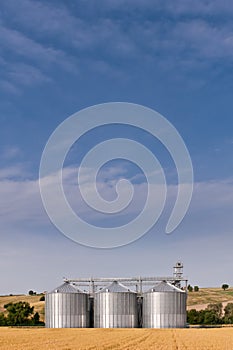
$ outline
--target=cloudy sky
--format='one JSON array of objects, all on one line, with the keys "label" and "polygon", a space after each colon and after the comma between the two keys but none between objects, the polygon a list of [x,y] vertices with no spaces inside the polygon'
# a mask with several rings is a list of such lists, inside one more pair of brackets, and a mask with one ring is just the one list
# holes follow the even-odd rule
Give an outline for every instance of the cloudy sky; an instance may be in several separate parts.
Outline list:
[{"label": "cloudy sky", "polygon": [[[232,1],[146,0],[89,0],[67,1],[5,0],[0,3],[0,147],[0,182],[1,206],[0,233],[1,237],[0,252],[0,294],[25,293],[30,289],[39,291],[51,289],[62,282],[62,277],[170,275],[174,264],[179,258],[184,262],[185,272],[191,283],[203,286],[219,286],[225,282],[233,285],[232,267],[233,225],[233,97],[233,5]],[[75,179],[82,158],[95,144],[113,137],[126,137],[142,143],[156,155],[164,169],[168,184],[168,194],[165,209],[155,227],[140,239],[128,245],[113,249],[94,249],[74,243],[59,232],[50,221],[43,207],[39,190],[39,166],[42,153],[49,136],[59,124],[72,114],[88,106],[113,101],[124,101],[143,105],[156,110],[168,119],[177,129],[183,138],[190,153],[193,164],[195,182],[192,202],[186,216],[178,228],[170,235],[165,235],[165,229],[174,201],[177,188],[176,170],[172,159],[163,147],[148,134],[130,127],[108,126],[94,130],[72,147],[65,162],[64,187],[68,198],[73,207],[84,219],[101,226],[122,224],[138,214],[145,199],[146,188],[145,177],[137,167],[129,162],[118,160],[106,164],[98,175],[99,191],[105,199],[112,200],[116,194],[115,189],[116,182],[123,177],[131,180],[135,188],[135,196],[125,215],[119,215],[109,221],[87,208],[82,202]]]}]

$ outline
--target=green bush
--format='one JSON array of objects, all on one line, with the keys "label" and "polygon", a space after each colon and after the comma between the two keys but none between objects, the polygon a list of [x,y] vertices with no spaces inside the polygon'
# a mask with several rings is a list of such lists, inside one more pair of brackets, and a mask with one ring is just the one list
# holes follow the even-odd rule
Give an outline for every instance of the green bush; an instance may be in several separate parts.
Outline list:
[{"label": "green bush", "polygon": [[6,326],[7,324],[7,320],[3,313],[0,313],[0,326]]},{"label": "green bush", "polygon": [[229,285],[228,284],[224,284],[223,283],[222,288],[224,291],[229,288]]},{"label": "green bush", "polygon": [[190,285],[189,284],[187,288],[189,292],[192,292],[193,291],[193,287]]},{"label": "green bush", "polygon": [[224,323],[228,324],[232,324],[233,322],[233,303],[228,303],[224,309],[225,314],[224,319]]},{"label": "green bush", "polygon": [[204,325],[218,325],[224,323],[231,323],[231,319],[233,321],[233,303],[230,303],[231,305],[228,304],[224,309],[225,313],[223,317],[222,308],[223,308],[222,303],[212,303],[214,304],[209,304],[206,309],[198,311],[196,309],[192,309],[188,311],[187,312],[187,323],[195,325],[195,324]]},{"label": "green bush", "polygon": [[44,325],[44,323],[40,321],[40,316],[38,312],[37,311],[34,315],[34,307],[31,307],[29,303],[20,301],[20,302],[15,303],[11,303],[4,305],[4,307],[7,311],[7,318],[2,312],[0,315],[0,326],[29,326],[40,325]]}]

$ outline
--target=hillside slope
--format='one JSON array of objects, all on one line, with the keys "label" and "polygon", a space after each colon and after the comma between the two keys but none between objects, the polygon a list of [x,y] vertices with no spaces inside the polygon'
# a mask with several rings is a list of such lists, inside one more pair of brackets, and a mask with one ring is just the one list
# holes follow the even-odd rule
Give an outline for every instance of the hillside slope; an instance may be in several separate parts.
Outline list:
[{"label": "hillside slope", "polygon": [[233,288],[229,288],[228,290],[224,291],[223,289],[219,288],[202,288],[197,292],[189,292],[188,294],[188,298],[187,303],[188,309],[192,309],[193,308],[198,310],[206,308],[208,304],[213,303],[217,303],[222,302],[224,308],[228,302],[233,302]]},{"label": "hillside slope", "polygon": [[5,312],[4,305],[10,303],[15,303],[20,301],[24,301],[29,303],[32,306],[34,306],[34,312],[38,312],[40,315],[40,320],[43,321],[44,321],[44,301],[39,301],[39,300],[41,297],[41,295],[30,296],[28,295],[14,295],[12,296],[0,296],[0,312]]}]

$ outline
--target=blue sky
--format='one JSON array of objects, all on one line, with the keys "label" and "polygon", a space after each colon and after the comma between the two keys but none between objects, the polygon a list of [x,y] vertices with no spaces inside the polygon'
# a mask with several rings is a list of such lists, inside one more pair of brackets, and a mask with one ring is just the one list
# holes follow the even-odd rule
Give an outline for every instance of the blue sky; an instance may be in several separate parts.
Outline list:
[{"label": "blue sky", "polygon": [[[0,3],[0,144],[1,148],[0,165],[1,221],[0,270],[1,278],[0,293],[27,292],[30,288],[38,291],[51,289],[61,282],[62,277],[97,276],[168,275],[177,259],[182,259],[191,283],[203,286],[217,286],[225,282],[233,284],[232,267],[233,221],[232,217],[233,201],[233,101],[232,97],[233,79],[233,5],[230,1],[178,0],[157,1],[147,0],[53,1],[7,0]],[[162,146],[148,135],[131,128],[106,127],[83,137],[80,144],[74,146],[67,159],[71,172],[88,149],[103,139],[116,136],[132,138],[141,142],[155,153],[163,166],[170,186],[168,199],[165,210],[156,226],[141,239],[125,247],[106,250],[89,248],[73,243],[56,230],[47,217],[40,198],[38,182],[39,163],[44,146],[53,130],[70,115],[83,108],[96,104],[114,101],[121,101],[137,103],[155,109],[169,120],[181,134],[189,150],[193,163],[195,180],[193,199],[187,215],[181,224],[171,236],[165,235],[164,230],[174,199],[176,176],[174,164]],[[107,165],[100,177],[101,183],[111,184],[124,174],[128,179],[139,172],[132,164],[116,161]],[[83,215],[95,220],[72,195],[73,181],[68,181],[65,186],[72,202]],[[131,215],[139,210],[140,199],[145,190],[141,180]],[[115,193],[106,186],[102,194],[109,198]]]}]

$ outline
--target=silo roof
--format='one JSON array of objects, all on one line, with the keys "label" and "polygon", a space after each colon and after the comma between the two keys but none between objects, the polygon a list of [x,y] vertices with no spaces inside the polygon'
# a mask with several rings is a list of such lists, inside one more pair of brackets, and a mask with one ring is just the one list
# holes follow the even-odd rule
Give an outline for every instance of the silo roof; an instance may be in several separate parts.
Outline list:
[{"label": "silo roof", "polygon": [[60,286],[54,289],[50,292],[48,293],[84,293],[81,291],[77,288],[76,288],[69,283],[67,282],[64,283]]},{"label": "silo roof", "polygon": [[112,282],[110,285],[109,285],[97,292],[100,293],[104,293],[108,292],[113,293],[129,292],[134,293],[134,292],[122,284],[117,281]]},{"label": "silo roof", "polygon": [[163,281],[157,284],[152,288],[147,292],[184,292],[184,291],[177,287],[167,282]]}]

